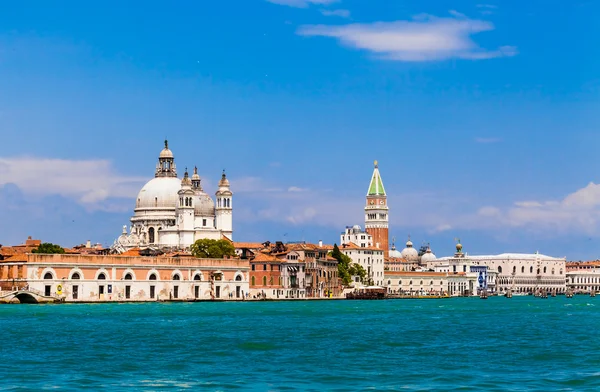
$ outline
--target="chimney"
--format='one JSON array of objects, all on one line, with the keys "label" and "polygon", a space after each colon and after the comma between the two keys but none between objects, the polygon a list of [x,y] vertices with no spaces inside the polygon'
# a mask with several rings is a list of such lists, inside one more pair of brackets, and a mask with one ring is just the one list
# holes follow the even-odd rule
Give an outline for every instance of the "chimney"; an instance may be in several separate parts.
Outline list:
[{"label": "chimney", "polygon": [[319,240],[319,247],[322,247],[323,245],[323,241],[321,240]]},{"label": "chimney", "polygon": [[88,240],[87,239],[86,246],[87,249],[91,248],[91,242],[92,241]]}]

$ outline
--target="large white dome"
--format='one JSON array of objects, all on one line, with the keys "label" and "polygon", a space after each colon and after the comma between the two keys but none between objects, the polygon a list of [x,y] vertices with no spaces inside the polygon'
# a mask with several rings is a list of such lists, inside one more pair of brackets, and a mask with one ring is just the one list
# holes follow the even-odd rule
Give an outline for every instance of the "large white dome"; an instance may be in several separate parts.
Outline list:
[{"label": "large white dome", "polygon": [[175,177],[156,177],[145,184],[137,196],[136,209],[143,208],[153,208],[157,207],[166,208],[176,208],[178,204],[178,192],[181,188],[181,181]]},{"label": "large white dome", "polygon": [[207,194],[203,192],[198,192],[194,198],[195,216],[208,216],[210,217],[215,216],[215,206],[214,202],[211,197]]}]

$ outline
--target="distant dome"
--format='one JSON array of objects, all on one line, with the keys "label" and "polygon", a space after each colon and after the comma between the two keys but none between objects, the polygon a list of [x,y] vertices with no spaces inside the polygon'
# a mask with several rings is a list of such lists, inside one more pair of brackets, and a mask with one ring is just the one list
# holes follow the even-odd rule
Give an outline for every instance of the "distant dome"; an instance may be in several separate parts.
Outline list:
[{"label": "distant dome", "polygon": [[361,227],[359,225],[355,225],[354,224],[353,229],[357,230],[361,230]]},{"label": "distant dome", "polygon": [[426,253],[421,256],[421,262],[424,263],[436,260],[438,258],[432,252],[430,248],[428,248],[426,252]]},{"label": "distant dome", "polygon": [[418,255],[418,251],[415,249],[411,247],[406,247],[408,248],[403,249],[401,253],[402,258],[406,259],[408,261],[417,261],[419,257]]},{"label": "distant dome", "polygon": [[389,257],[392,258],[402,258],[402,253],[396,249],[394,247],[393,249],[389,251]]},{"label": "distant dome", "polygon": [[402,250],[401,254],[403,258],[407,260],[408,261],[418,261],[419,257],[418,252],[417,250],[413,248],[413,244],[409,239],[406,243],[406,248]]},{"label": "distant dome", "polygon": [[207,194],[203,192],[198,192],[194,198],[195,216],[215,216],[215,206],[214,202],[211,197]]},{"label": "distant dome", "polygon": [[179,179],[175,177],[156,177],[145,184],[138,194],[136,206],[136,209],[145,208],[153,208],[157,207],[168,208],[176,208],[178,204],[178,192],[181,188],[181,183]]}]

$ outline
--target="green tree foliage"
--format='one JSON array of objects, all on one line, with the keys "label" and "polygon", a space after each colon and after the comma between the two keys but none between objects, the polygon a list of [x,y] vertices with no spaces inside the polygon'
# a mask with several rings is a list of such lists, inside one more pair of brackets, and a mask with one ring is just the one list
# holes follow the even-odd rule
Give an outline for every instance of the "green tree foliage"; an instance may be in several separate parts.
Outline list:
[{"label": "green tree foliage", "polygon": [[338,275],[342,281],[345,286],[349,286],[352,281],[352,276],[359,276],[362,282],[364,282],[367,275],[366,270],[360,265],[352,262],[351,258],[341,252],[336,244],[334,244],[334,248],[332,252],[331,251],[331,256],[338,261]]},{"label": "green tree foliage", "polygon": [[226,240],[200,239],[190,246],[191,253],[196,257],[201,258],[222,258],[226,256],[235,256],[235,249],[231,243]]},{"label": "green tree foliage", "polygon": [[356,263],[352,263],[349,269],[349,271],[350,275],[355,276],[359,276],[361,281],[361,282],[365,283],[367,276],[367,272],[361,265]]},{"label": "green tree foliage", "polygon": [[64,254],[65,250],[60,246],[55,244],[49,243],[41,243],[37,248],[32,250],[32,253],[45,254]]}]

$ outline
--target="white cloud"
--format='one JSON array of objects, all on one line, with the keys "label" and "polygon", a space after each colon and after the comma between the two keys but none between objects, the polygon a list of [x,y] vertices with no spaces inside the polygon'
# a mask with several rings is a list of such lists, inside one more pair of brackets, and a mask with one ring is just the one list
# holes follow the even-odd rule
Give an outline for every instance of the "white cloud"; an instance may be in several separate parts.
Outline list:
[{"label": "white cloud", "polygon": [[494,30],[494,25],[490,22],[465,18],[441,18],[429,15],[418,15],[410,21],[378,22],[367,24],[327,25],[307,25],[299,27],[297,34],[304,36],[320,36],[336,38],[344,45],[358,49],[366,50],[374,53],[381,58],[400,61],[436,61],[454,58],[474,60],[513,56],[517,54],[516,48],[512,46],[502,46],[494,50],[489,50],[479,47],[471,38],[472,34]]},{"label": "white cloud", "polygon": [[[110,198],[134,198],[137,193],[147,178],[123,175],[118,173],[114,170],[110,161],[104,160],[71,160],[24,157],[16,158],[0,158],[0,186],[11,183],[17,185],[25,194],[40,197],[51,195],[59,195],[73,199],[86,207],[103,209],[107,204],[101,203]],[[111,205],[110,209],[115,209],[115,205]]]},{"label": "white cloud", "polygon": [[288,188],[288,192],[304,192],[308,190],[309,189],[293,186],[292,186]]},{"label": "white cloud", "polygon": [[325,16],[336,16],[344,18],[349,18],[350,16],[350,11],[345,9],[338,9],[334,10],[320,9],[321,14]]},{"label": "white cloud", "polygon": [[482,137],[478,137],[474,139],[476,143],[487,144],[498,143],[502,141],[502,139],[495,137],[490,137],[486,138]]},{"label": "white cloud", "polygon": [[600,185],[591,182],[585,187],[567,195],[563,200],[539,201],[525,201],[515,202],[512,206],[502,209],[495,207],[483,207],[476,213],[482,220],[471,219],[470,223],[477,227],[485,226],[494,228],[501,227],[524,228],[540,231],[559,233],[569,232],[574,233],[600,234]]},{"label": "white cloud", "polygon": [[299,8],[306,8],[310,5],[327,5],[335,3],[341,0],[266,0],[266,1],[274,4],[283,5]]},{"label": "white cloud", "polygon": [[476,7],[479,8],[498,9],[496,8],[499,8],[495,5],[487,4],[477,4]]}]

